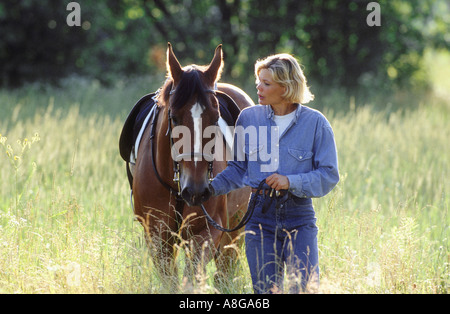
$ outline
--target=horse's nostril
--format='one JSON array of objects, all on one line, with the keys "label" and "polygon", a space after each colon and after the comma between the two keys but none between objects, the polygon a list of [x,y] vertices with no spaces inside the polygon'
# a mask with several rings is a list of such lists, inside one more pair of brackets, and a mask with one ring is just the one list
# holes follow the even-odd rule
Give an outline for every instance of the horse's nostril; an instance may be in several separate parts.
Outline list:
[{"label": "horse's nostril", "polygon": [[182,190],[181,195],[181,196],[189,205],[193,206],[197,206],[206,201],[212,196],[210,189],[208,187],[202,190],[204,191],[200,192],[197,192],[192,189],[188,187],[187,187]]},{"label": "horse's nostril", "polygon": [[182,188],[181,196],[185,201],[190,200],[191,196],[191,193],[189,188],[187,187],[183,189]]},{"label": "horse's nostril", "polygon": [[209,199],[212,195],[211,191],[208,186],[207,189],[206,187],[202,196],[202,202],[203,202]]}]

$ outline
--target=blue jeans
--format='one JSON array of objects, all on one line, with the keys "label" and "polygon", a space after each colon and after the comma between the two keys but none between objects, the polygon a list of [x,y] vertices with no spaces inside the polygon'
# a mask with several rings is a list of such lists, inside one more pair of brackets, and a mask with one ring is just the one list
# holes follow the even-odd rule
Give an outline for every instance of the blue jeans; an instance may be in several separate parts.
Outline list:
[{"label": "blue jeans", "polygon": [[264,201],[264,196],[258,195],[253,216],[246,226],[246,253],[255,293],[269,293],[283,290],[284,273],[285,267],[288,275],[289,293],[298,293],[306,289],[307,284],[318,284],[319,279],[318,252],[316,219],[311,199],[291,198],[277,209],[274,201],[265,214],[261,211]]}]

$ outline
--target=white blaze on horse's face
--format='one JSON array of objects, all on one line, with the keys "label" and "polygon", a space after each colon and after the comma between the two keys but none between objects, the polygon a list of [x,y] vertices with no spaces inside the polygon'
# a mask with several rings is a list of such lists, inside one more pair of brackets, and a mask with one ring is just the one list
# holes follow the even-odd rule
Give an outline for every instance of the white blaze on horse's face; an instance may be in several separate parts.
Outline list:
[{"label": "white blaze on horse's face", "polygon": [[194,158],[195,166],[197,166],[197,161],[199,161],[199,157],[196,156],[202,156],[202,123],[201,116],[204,110],[204,108],[201,104],[197,102],[192,107],[190,111],[192,116],[194,128]]}]

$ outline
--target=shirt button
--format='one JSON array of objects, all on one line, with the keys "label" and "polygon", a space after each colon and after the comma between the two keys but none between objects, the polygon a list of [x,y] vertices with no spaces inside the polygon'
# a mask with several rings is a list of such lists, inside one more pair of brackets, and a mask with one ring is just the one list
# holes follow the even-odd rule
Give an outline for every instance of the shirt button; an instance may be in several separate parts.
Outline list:
[{"label": "shirt button", "polygon": [[299,156],[299,159],[303,159],[303,157],[301,156]]}]

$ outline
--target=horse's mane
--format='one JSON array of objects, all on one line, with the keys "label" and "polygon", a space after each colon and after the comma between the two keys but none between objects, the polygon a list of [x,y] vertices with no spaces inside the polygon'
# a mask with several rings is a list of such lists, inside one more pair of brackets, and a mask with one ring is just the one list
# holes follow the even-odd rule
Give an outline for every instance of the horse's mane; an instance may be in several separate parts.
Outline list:
[{"label": "horse's mane", "polygon": [[173,80],[170,78],[168,78],[162,89],[162,93],[164,104],[168,104],[169,98],[171,96],[174,98],[170,107],[174,110],[180,109],[182,107],[190,100],[194,97],[197,97],[197,101],[206,107],[208,105],[206,88],[203,83],[200,76],[202,72],[199,66],[193,65],[182,69],[184,70],[179,83],[172,95],[171,94],[173,87]]}]

